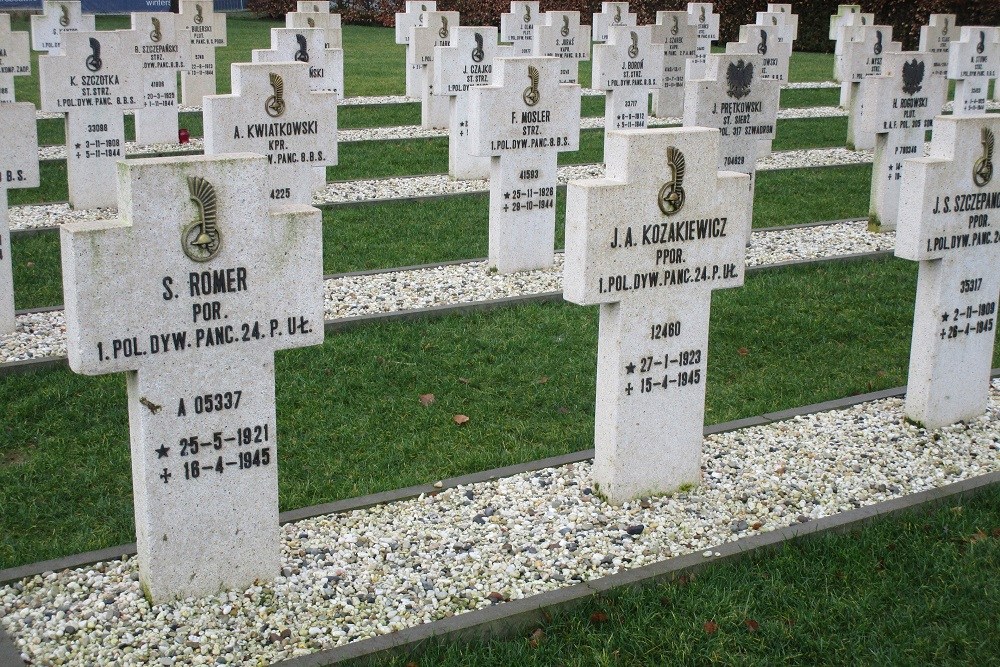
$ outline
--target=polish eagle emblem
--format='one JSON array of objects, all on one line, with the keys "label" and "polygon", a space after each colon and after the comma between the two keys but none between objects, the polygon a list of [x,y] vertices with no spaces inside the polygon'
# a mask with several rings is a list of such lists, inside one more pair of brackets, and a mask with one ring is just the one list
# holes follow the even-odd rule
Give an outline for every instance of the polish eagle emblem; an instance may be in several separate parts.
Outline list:
[{"label": "polish eagle emblem", "polygon": [[741,58],[734,63],[732,62],[728,65],[726,73],[726,79],[728,87],[727,92],[728,96],[735,99],[741,99],[750,94],[754,71],[753,63],[745,61]]},{"label": "polish eagle emblem", "polygon": [[912,61],[904,62],[902,66],[902,76],[903,84],[902,91],[908,95],[913,95],[921,90],[925,71],[925,63],[914,58]]}]

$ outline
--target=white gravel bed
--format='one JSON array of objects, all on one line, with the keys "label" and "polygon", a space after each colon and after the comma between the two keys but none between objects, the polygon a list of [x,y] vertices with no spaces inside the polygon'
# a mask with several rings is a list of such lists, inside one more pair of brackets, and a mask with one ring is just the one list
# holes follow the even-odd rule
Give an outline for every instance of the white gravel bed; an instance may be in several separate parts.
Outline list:
[{"label": "white gravel bed", "polygon": [[595,496],[590,461],[454,488],[391,504],[300,521],[281,527],[282,573],[275,581],[239,591],[151,606],[141,595],[135,558],[124,558],[77,569],[43,573],[0,588],[0,623],[32,664],[120,667],[144,665],[262,665],[537,594],[690,553],[712,557],[718,545],[1000,470],[1000,384],[993,382],[987,414],[971,422],[929,432],[904,422],[901,398],[886,399],[705,438],[701,485],[689,491],[612,506]]}]

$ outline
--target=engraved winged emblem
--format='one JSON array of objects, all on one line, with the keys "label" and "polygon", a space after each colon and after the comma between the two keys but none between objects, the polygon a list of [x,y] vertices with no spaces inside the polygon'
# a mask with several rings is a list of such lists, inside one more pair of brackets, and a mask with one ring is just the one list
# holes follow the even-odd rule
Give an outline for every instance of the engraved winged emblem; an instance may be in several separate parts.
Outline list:
[{"label": "engraved winged emblem", "polygon": [[736,99],[740,99],[747,96],[751,91],[751,85],[753,78],[754,67],[752,63],[740,59],[734,63],[730,63],[727,68],[726,77],[728,87],[727,92],[728,96]]},{"label": "engraved winged emblem", "polygon": [[320,11],[318,7],[318,5],[314,4],[313,7],[313,11],[314,13],[318,13]]},{"label": "engraved winged emblem", "polygon": [[944,24],[941,33],[944,37],[948,35],[949,27],[949,19],[946,17],[944,20]]},{"label": "engraved winged emblem", "polygon": [[702,6],[700,10],[699,21],[701,23],[705,23],[706,19],[706,10],[704,6]]},{"label": "engraved winged emblem", "polygon": [[286,106],[283,96],[283,92],[284,86],[282,76],[273,72],[269,74],[269,81],[274,93],[265,100],[265,110],[268,115],[273,118],[277,118],[284,114]]},{"label": "engraved winged emblem", "polygon": [[772,26],[776,26],[778,25],[778,21],[776,16],[772,16]]},{"label": "engraved winged emblem", "polygon": [[532,14],[531,11],[531,6],[525,3],[524,13],[522,18],[524,23],[530,23]]},{"label": "engraved winged emblem", "polygon": [[204,21],[202,5],[197,3],[196,7],[196,11],[193,19],[194,23],[201,25]]},{"label": "engraved winged emblem", "polygon": [[876,42],[874,47],[873,52],[876,56],[881,54],[883,49],[883,35],[881,29],[876,32]]},{"label": "engraved winged emblem", "polygon": [[306,38],[302,33],[297,33],[295,37],[298,44],[298,49],[294,55],[294,61],[301,62],[309,63],[309,57]]},{"label": "engraved winged emblem", "polygon": [[615,8],[614,23],[620,23],[622,14],[621,6],[616,4]]},{"label": "engraved winged emblem", "polygon": [[563,15],[563,24],[561,28],[560,33],[562,37],[568,37],[570,29],[569,24],[569,19],[568,15]]},{"label": "engraved winged emblem", "polygon": [[484,45],[484,39],[481,33],[475,32],[474,37],[476,44],[471,53],[472,62],[479,63],[484,60],[485,55],[483,47]]},{"label": "engraved winged emblem", "polygon": [[860,21],[862,26],[866,25],[866,17],[862,16],[861,15]]},{"label": "engraved winged emblem", "polygon": [[976,50],[977,54],[982,54],[985,49],[985,32],[980,30],[980,39],[977,45]]},{"label": "engraved winged emblem", "polygon": [[191,259],[197,262],[203,262],[208,261],[217,255],[221,247],[221,234],[217,225],[217,199],[214,186],[204,178],[188,176],[187,180],[190,198],[198,208],[198,217],[183,228],[181,239],[182,247],[185,254]]},{"label": "engraved winged emblem", "polygon": [[658,204],[662,213],[668,216],[675,214],[681,210],[685,201],[685,194],[683,186],[683,180],[685,172],[685,159],[683,153],[675,147],[667,147],[667,163],[671,170],[671,179],[662,185],[658,194]]},{"label": "engraved winged emblem", "polygon": [[441,16],[441,22],[442,20],[441,26],[438,31],[439,38],[444,39],[448,38],[448,20],[446,16]]},{"label": "engraved winged emblem", "polygon": [[60,5],[61,15],[59,19],[59,25],[65,27],[69,25],[70,21],[69,13],[67,5]]},{"label": "engraved winged emblem", "polygon": [[672,20],[672,26],[670,30],[671,35],[676,36],[679,32],[679,26],[678,17],[674,16]]},{"label": "engraved winged emblem", "polygon": [[152,42],[157,43],[161,41],[162,37],[160,21],[158,18],[152,16],[151,20],[153,28],[149,34],[149,37]]},{"label": "engraved winged emblem", "polygon": [[766,55],[768,50],[767,39],[768,41],[768,36],[766,30],[761,30],[760,33],[761,37],[761,41],[758,45],[757,50],[758,54],[762,55]]},{"label": "engraved winged emblem", "polygon": [[311,28],[315,27],[315,21],[312,17],[307,17],[306,22],[307,20],[307,26]]},{"label": "engraved winged emblem", "polygon": [[914,58],[912,61],[903,63],[902,68],[902,76],[903,82],[902,91],[911,96],[921,90],[925,69],[925,63]]},{"label": "engraved winged emblem", "polygon": [[977,187],[982,187],[986,185],[991,181],[993,173],[993,165],[992,160],[995,141],[994,133],[989,128],[983,127],[981,134],[981,143],[983,147],[983,154],[975,161],[973,169],[973,181]]},{"label": "engraved winged emblem", "polygon": [[630,31],[631,44],[627,51],[629,58],[633,59],[637,58],[639,53],[638,38],[636,31]]},{"label": "engraved winged emblem", "polygon": [[101,43],[95,38],[89,38],[89,42],[92,52],[86,59],[85,64],[88,70],[92,72],[97,72],[101,70],[103,64],[101,56]]},{"label": "engraved winged emblem", "polygon": [[530,80],[530,85],[522,92],[522,98],[526,105],[530,107],[537,105],[540,100],[539,82],[540,74],[537,68],[533,66],[528,66],[528,76]]}]

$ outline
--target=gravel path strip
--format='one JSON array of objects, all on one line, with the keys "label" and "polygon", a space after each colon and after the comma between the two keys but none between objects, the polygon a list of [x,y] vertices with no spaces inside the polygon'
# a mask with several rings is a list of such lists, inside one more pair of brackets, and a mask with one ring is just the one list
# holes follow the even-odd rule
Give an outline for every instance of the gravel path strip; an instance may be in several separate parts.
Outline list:
[{"label": "gravel path strip", "polygon": [[590,461],[545,469],[362,510],[307,519],[281,527],[282,569],[277,581],[240,591],[152,606],[142,596],[134,557],[32,577],[0,588],[0,622],[26,658],[36,663],[72,666],[205,665],[264,664],[333,647],[691,553],[712,556],[717,545],[1000,470],[1000,382],[993,381],[987,414],[970,422],[930,432],[905,422],[900,398],[885,399],[705,438],[701,486],[689,491],[612,507],[594,496]]}]

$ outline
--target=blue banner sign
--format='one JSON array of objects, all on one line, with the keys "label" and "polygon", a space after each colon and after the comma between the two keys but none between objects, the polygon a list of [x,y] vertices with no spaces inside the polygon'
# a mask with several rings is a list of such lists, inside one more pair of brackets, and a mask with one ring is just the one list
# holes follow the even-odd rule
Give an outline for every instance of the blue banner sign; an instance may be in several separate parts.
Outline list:
[{"label": "blue banner sign", "polygon": [[[171,5],[170,0],[82,0],[82,9],[84,13],[95,14],[128,14],[132,12],[141,12],[170,11]],[[0,11],[23,10],[42,10],[42,0],[0,0]],[[245,9],[246,0],[214,0],[214,11],[237,11]]]}]

